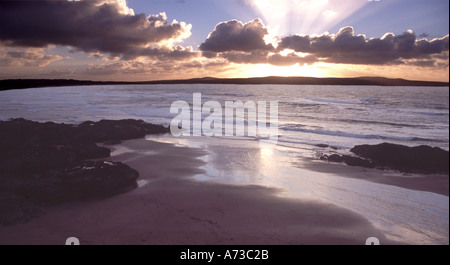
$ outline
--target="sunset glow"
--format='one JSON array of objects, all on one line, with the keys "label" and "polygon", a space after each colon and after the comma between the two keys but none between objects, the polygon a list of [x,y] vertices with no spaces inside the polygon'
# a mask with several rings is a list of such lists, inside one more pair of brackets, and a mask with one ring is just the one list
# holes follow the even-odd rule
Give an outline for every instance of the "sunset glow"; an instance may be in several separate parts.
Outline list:
[{"label": "sunset glow", "polygon": [[[343,1],[331,0],[279,0],[193,1],[93,0],[89,1],[45,1],[25,2],[0,1],[0,22],[2,26],[0,30],[0,78],[58,78],[133,81],[194,78],[207,76],[222,77],[285,76],[340,77],[379,76],[420,80],[447,81],[449,68],[448,1],[441,0],[408,2],[404,0],[378,1],[354,0]],[[25,25],[40,21],[32,30]],[[14,17],[22,17],[20,24]]]},{"label": "sunset glow", "polygon": [[257,77],[272,76],[286,76],[284,77],[293,76],[303,76],[320,77],[329,76],[326,70],[322,69],[318,67],[305,65],[306,66],[300,66],[296,65],[292,66],[286,66],[282,67],[264,64],[258,64],[260,65],[251,66],[244,70],[244,76],[253,76]]}]

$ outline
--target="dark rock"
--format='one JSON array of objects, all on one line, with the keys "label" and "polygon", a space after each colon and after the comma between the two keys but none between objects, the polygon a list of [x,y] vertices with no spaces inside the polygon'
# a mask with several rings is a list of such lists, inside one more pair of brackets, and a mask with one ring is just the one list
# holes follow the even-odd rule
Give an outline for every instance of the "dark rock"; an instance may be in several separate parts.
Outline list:
[{"label": "dark rock", "polygon": [[449,152],[440,148],[421,145],[423,146],[410,147],[387,143],[383,143],[378,145],[359,145],[351,149],[351,152],[359,156],[370,160],[380,167],[385,167],[405,172],[413,172],[430,174],[435,173],[442,173],[449,174]]},{"label": "dark rock", "polygon": [[344,157],[341,155],[333,154],[327,157],[327,159],[328,161],[333,162],[339,163],[344,162]]},{"label": "dark rock", "polygon": [[24,147],[16,150],[17,156],[12,155],[0,162],[0,168],[4,173],[17,175],[21,176],[28,175],[50,169],[65,166],[80,160],[109,157],[111,151],[107,148],[98,146],[94,143],[73,143],[75,144],[57,145],[40,145],[40,144]]},{"label": "dark rock", "polygon": [[344,163],[351,166],[359,166],[369,168],[373,168],[375,167],[395,170],[408,173],[441,174],[449,174],[449,152],[437,147],[423,146],[411,147],[387,143],[383,143],[378,145],[357,145],[349,151],[360,157],[345,155],[333,154],[329,155],[323,154],[319,156],[319,159],[337,163]]},{"label": "dark rock", "polygon": [[15,153],[17,147],[28,147],[32,144],[47,145],[61,145],[79,143],[95,143],[107,141],[118,141],[143,137],[148,134],[164,133],[169,132],[169,129],[159,125],[148,124],[141,120],[120,120],[116,121],[110,120],[102,120],[98,122],[85,122],[79,125],[63,124],[58,124],[51,122],[41,123],[30,121],[23,119],[13,119],[8,121],[0,121],[0,147],[7,152]]},{"label": "dark rock", "polygon": [[326,144],[318,144],[314,146],[317,146],[315,147],[326,148],[330,148],[334,150],[338,150],[339,148],[334,146],[330,146]]},{"label": "dark rock", "polygon": [[[79,125],[59,124],[52,122],[41,123],[20,119],[14,119],[7,121],[0,121],[0,201],[8,201],[0,205],[0,224],[16,223],[32,216],[31,211],[33,203],[61,203],[69,201],[101,198],[124,192],[136,187],[137,172],[122,163],[84,161],[88,159],[96,159],[109,157],[110,149],[103,147],[99,147],[96,143],[102,142],[117,143],[123,140],[143,137],[148,134],[165,133],[169,131],[166,127],[146,123],[140,120],[102,120],[98,122],[85,122]],[[9,213],[12,218],[4,218]]]},{"label": "dark rock", "polygon": [[374,168],[376,165],[372,162],[368,160],[363,159],[358,157],[348,156],[343,156],[344,161],[347,165],[352,166],[357,166],[369,168]]},{"label": "dark rock", "polygon": [[111,120],[102,120],[98,122],[85,122],[79,125],[76,131],[75,140],[81,141],[85,141],[85,140],[98,142],[109,141],[114,141],[138,138],[143,137],[148,134],[160,133],[164,133],[168,132],[168,129],[162,126],[145,123],[143,120],[134,120],[130,119],[128,120],[113,121]]},{"label": "dark rock", "polygon": [[124,164],[119,162],[99,161],[82,161],[63,168],[50,170],[35,176],[33,179],[17,189],[17,193],[33,201],[52,204],[70,201],[75,201],[96,199],[108,197],[129,191],[137,187],[136,180],[139,175],[137,171]]},{"label": "dark rock", "polygon": [[28,175],[50,169],[69,165],[77,161],[89,159],[95,159],[105,157],[109,157],[109,149],[97,146],[96,143],[108,141],[111,142],[118,142],[122,140],[143,137],[147,134],[162,133],[169,132],[168,128],[161,126],[146,123],[140,120],[122,120],[116,121],[106,120],[102,120],[98,122],[85,122],[79,125],[62,124],[58,124],[51,122],[41,123],[30,121],[23,119],[13,119],[9,121],[0,121],[0,165],[0,170],[5,173],[19,175]]}]

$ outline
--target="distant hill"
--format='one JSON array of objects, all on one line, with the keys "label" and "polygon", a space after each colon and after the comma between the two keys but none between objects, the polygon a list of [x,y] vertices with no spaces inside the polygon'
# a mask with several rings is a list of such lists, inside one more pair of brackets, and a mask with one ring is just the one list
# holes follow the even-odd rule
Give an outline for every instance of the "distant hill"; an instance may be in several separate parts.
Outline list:
[{"label": "distant hill", "polygon": [[414,80],[394,79],[379,77],[369,77],[347,78],[326,78],[304,77],[280,77],[272,76],[270,77],[238,78],[216,78],[210,77],[180,80],[167,80],[159,81],[141,82],[148,84],[276,84],[299,85],[364,85],[387,86],[449,86],[449,82],[412,81]]},{"label": "distant hill", "polygon": [[81,86],[102,85],[127,84],[131,84],[133,83],[121,82],[108,82],[82,80],[64,79],[8,79],[6,80],[0,80],[0,91],[2,90],[21,89],[43,87],[47,87],[70,86]]},{"label": "distant hill", "polygon": [[271,77],[239,78],[216,78],[210,77],[189,79],[171,80],[146,81],[142,82],[97,81],[64,79],[14,79],[0,80],[0,90],[5,90],[44,87],[69,86],[111,85],[144,84],[251,84],[275,84],[298,85],[351,85],[390,86],[449,86],[448,82],[417,81],[401,79],[393,79],[381,77],[368,77],[346,78],[326,78],[304,77],[278,77],[275,76]]}]

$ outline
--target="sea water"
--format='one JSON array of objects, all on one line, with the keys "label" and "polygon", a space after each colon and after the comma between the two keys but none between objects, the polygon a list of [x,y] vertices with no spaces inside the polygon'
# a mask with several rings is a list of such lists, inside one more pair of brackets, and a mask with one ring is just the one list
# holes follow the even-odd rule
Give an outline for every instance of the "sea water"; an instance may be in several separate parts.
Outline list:
[{"label": "sea water", "polygon": [[180,100],[192,103],[193,93],[202,93],[203,102],[210,100],[221,102],[230,101],[278,101],[279,145],[296,148],[309,148],[318,144],[325,144],[340,148],[348,149],[358,144],[373,144],[388,142],[412,146],[424,144],[449,150],[449,87],[332,86],[304,85],[228,85],[190,84],[188,85],[139,85],[60,87],[40,88],[4,91],[0,92],[0,121],[19,117],[39,121],[50,121],[70,123],[77,123],[89,120],[134,118],[168,126],[176,114],[170,114],[170,107],[173,102]]}]

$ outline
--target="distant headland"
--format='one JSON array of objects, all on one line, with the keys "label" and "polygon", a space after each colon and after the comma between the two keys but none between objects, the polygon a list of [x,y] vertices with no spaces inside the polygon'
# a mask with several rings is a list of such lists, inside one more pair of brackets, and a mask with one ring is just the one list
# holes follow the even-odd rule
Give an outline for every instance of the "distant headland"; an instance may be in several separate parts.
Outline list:
[{"label": "distant headland", "polygon": [[140,85],[151,84],[246,84],[250,85],[257,84],[272,84],[295,85],[349,85],[372,86],[449,86],[449,82],[424,81],[420,81],[401,79],[396,79],[380,77],[335,78],[297,77],[283,77],[271,76],[269,77],[237,78],[216,78],[210,77],[187,79],[161,80],[151,81],[140,81],[136,82],[122,81],[95,81],[85,80],[63,79],[12,79],[0,80],[0,90],[20,89],[42,87],[72,86],[107,85],[123,85],[136,84]]}]

